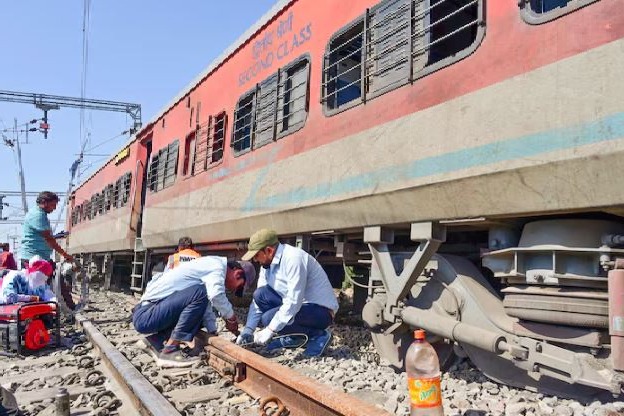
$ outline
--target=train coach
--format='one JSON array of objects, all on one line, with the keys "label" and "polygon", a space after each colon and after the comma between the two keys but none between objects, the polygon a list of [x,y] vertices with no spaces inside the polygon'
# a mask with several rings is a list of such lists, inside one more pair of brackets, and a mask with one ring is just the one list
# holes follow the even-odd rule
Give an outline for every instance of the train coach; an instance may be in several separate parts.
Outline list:
[{"label": "train coach", "polygon": [[141,291],[149,275],[150,265],[173,248],[181,235],[191,236],[201,251],[237,257],[244,251],[246,238],[260,227],[272,227],[286,239],[314,253],[334,276],[345,265],[356,267],[363,277],[356,291],[367,299],[361,314],[382,357],[400,369],[412,327],[422,327],[430,333],[444,363],[457,354],[467,356],[490,378],[508,384],[566,396],[582,396],[601,391],[620,395],[624,381],[624,261],[624,194],[617,178],[624,167],[624,85],[620,76],[624,63],[624,11],[619,0],[351,0],[281,0],[176,97],[119,153],[75,191],[71,200],[69,251],[90,260],[108,279]]}]

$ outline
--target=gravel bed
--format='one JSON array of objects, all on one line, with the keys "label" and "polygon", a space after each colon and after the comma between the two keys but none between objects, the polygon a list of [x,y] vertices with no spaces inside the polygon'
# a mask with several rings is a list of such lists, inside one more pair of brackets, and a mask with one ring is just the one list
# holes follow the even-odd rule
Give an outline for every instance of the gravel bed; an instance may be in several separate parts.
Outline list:
[{"label": "gravel bed", "polygon": [[[337,324],[332,327],[333,339],[324,356],[310,359],[302,356],[303,349],[267,351],[260,347],[249,348],[260,354],[330,386],[340,388],[345,392],[366,400],[396,415],[409,415],[409,401],[407,393],[407,382],[405,373],[397,373],[387,366],[375,351],[370,335],[365,329],[352,325]],[[624,401],[617,401],[603,403],[598,401],[584,405],[575,400],[563,399],[513,388],[490,381],[467,360],[460,360],[442,375],[443,403],[446,415],[515,415],[598,416],[610,416],[624,413]],[[257,403],[236,388],[220,385],[219,377],[201,363],[197,368],[208,373],[199,384],[206,385],[216,383],[225,390],[222,397],[205,404],[199,404],[191,408],[179,408],[186,415],[230,415],[255,414]],[[152,382],[163,387],[164,392],[175,387],[162,382],[158,369],[150,359],[139,366]],[[115,299],[114,295],[105,294],[111,309],[118,310],[125,307],[129,311],[128,300]],[[243,323],[247,312],[245,307],[234,307],[239,319]],[[220,336],[232,339],[232,335],[225,330],[222,321],[218,320]],[[135,344],[122,349],[130,358],[138,350]],[[119,330],[132,328],[131,323],[127,320]],[[338,322],[350,321],[344,315]]]},{"label": "gravel bed", "polygon": [[[114,394],[115,387],[104,377],[100,360],[85,336],[78,328],[72,325],[65,325],[62,329],[62,348],[40,350],[24,357],[0,357],[0,378],[2,386],[18,397],[18,404],[23,415],[55,415],[55,406],[52,398],[60,387],[79,392],[70,401],[72,411],[88,415],[123,414],[122,404]],[[48,398],[31,403],[19,399],[26,396],[29,402],[39,394],[45,394]]]},{"label": "gravel bed", "polygon": [[[352,325],[336,324],[332,329],[334,339],[323,357],[308,359],[301,355],[303,349],[267,351],[260,347],[250,347],[256,352],[321,382],[375,404],[395,415],[410,415],[406,376],[387,367],[376,353],[369,333],[362,328]],[[133,330],[130,318],[132,297],[124,294],[92,290],[90,307],[84,313],[150,381],[166,396],[172,392],[203,385],[218,392],[212,400],[201,403],[184,404],[172,401],[183,415],[230,415],[237,416],[258,414],[258,402],[224,380],[202,362],[197,364],[187,372],[159,369],[138,340],[140,336]],[[584,405],[578,402],[513,388],[490,381],[467,360],[455,363],[442,377],[443,402],[446,415],[503,415],[610,416],[624,413],[624,401],[595,402]],[[70,365],[76,366],[76,361],[81,356],[73,356],[74,351],[84,355],[91,347],[82,334],[70,329],[65,331],[66,341],[72,349],[47,353],[59,358],[45,366],[57,368]],[[80,382],[80,379],[58,377],[10,386],[16,392],[62,385],[69,382]],[[85,407],[97,408],[93,395],[82,395],[72,402],[72,408]],[[21,372],[24,368],[10,367],[0,370],[0,378],[4,381]],[[44,402],[23,409],[27,415],[38,414],[51,404]],[[220,336],[232,339],[232,335],[225,331],[222,321],[218,320]],[[247,311],[244,307],[235,307],[237,315],[243,322]],[[8,358],[0,358],[0,365]],[[343,318],[339,322],[350,321]],[[98,366],[97,360],[92,364]]]}]

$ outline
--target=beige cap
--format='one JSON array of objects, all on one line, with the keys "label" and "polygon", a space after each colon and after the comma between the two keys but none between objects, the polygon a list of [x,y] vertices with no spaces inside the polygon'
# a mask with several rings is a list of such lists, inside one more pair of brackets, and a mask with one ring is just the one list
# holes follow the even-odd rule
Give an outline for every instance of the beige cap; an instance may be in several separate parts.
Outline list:
[{"label": "beige cap", "polygon": [[251,236],[248,245],[248,251],[242,256],[242,260],[248,261],[252,260],[256,253],[261,250],[268,246],[273,246],[279,242],[276,232],[274,230],[266,229],[259,230]]}]

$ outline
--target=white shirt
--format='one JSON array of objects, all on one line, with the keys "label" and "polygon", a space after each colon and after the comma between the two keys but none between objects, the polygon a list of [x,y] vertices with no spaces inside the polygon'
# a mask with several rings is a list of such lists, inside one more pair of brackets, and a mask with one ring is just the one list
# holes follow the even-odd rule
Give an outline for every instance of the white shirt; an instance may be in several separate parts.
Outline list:
[{"label": "white shirt", "polygon": [[147,285],[145,292],[140,301],[160,300],[176,292],[198,284],[204,284],[206,288],[208,300],[220,313],[225,319],[231,318],[234,314],[233,308],[226,295],[225,288],[225,280],[227,269],[227,259],[224,257],[212,256],[204,256],[188,262],[180,263],[176,268],[167,270],[160,274],[155,275]]},{"label": "white shirt", "polygon": [[[303,250],[286,244],[279,244],[269,269],[261,268],[258,283],[258,288],[268,285],[276,291],[282,298],[282,304],[268,326],[273,332],[278,332],[292,322],[304,303],[316,304],[328,308],[335,313],[338,309],[338,303],[326,273],[316,259]],[[252,302],[247,320],[246,327],[253,330],[257,327],[262,315],[256,304]]]}]

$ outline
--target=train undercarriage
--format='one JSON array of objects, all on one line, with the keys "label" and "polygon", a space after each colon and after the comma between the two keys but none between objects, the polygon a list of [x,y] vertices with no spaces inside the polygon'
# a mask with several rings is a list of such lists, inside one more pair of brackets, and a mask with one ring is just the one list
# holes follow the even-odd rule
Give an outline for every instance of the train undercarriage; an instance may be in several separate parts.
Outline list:
[{"label": "train undercarriage", "polygon": [[[413,328],[423,328],[438,351],[442,366],[449,366],[458,357],[467,357],[488,377],[500,383],[559,396],[590,400],[601,395],[621,395],[624,382],[624,269],[624,224],[617,216],[604,214],[495,220],[479,218],[458,221],[424,222],[383,227],[375,226],[357,230],[329,231],[286,237],[282,241],[307,249],[322,262],[335,287],[341,284],[346,266],[360,276],[354,279],[354,306],[371,332],[377,351],[389,365],[400,371]],[[105,288],[127,286],[133,258],[129,253],[89,256],[92,277],[100,275]],[[201,252],[237,257],[244,251],[244,244],[238,243],[198,246]],[[147,276],[173,248],[146,251]]]},{"label": "train undercarriage", "polygon": [[392,230],[369,226],[364,231],[364,239],[372,254],[372,266],[367,288],[368,300],[362,312],[364,323],[371,328],[374,343],[382,356],[398,369],[402,368],[405,351],[411,341],[411,328],[425,328],[437,348],[443,365],[457,355],[466,356],[488,377],[501,383],[560,396],[590,399],[601,393],[621,394],[624,381],[620,325],[623,314],[621,280],[624,276],[620,268],[624,227],[620,222],[598,219],[564,219],[532,220],[519,229],[504,223],[487,225],[487,247],[480,247],[480,262],[460,253],[451,254],[460,244],[444,246],[449,228],[444,225],[431,223],[411,224],[409,239],[418,244],[413,251],[402,251]]}]

